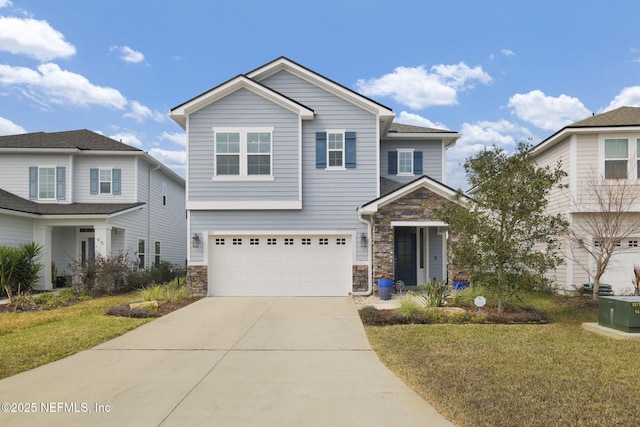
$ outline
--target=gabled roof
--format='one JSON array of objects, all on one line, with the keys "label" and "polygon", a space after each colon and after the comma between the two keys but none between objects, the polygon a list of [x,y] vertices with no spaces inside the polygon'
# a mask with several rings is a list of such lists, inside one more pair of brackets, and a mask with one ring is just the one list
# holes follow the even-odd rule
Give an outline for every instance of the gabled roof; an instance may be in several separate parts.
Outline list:
[{"label": "gabled roof", "polygon": [[294,100],[260,83],[264,79],[280,71],[285,70],[339,97],[359,106],[364,109],[380,116],[386,127],[390,124],[394,116],[393,111],[389,108],[309,69],[285,57],[282,56],[245,74],[237,76],[171,109],[169,116],[183,128],[186,128],[186,116],[191,113],[232,93],[240,88],[244,88],[273,101],[301,115],[303,119],[313,119],[313,110]]},{"label": "gabled roof", "polygon": [[381,178],[381,189],[389,192],[363,205],[360,209],[360,213],[367,214],[371,214],[377,212],[379,208],[399,199],[421,188],[425,188],[430,191],[448,200],[453,200],[456,194],[456,190],[426,175],[423,175],[408,183],[397,187],[398,182],[385,178]]},{"label": "gabled roof", "polygon": [[535,155],[551,147],[571,134],[577,133],[618,131],[622,128],[635,128],[640,131],[640,108],[636,107],[627,107],[625,106],[575,122],[566,126],[538,144],[531,151]]},{"label": "gabled roof", "polygon": [[28,133],[4,136],[0,136],[0,149],[33,148],[88,150],[101,151],[132,151],[143,152],[139,149],[91,131],[84,129],[80,130],[44,133],[44,132]]},{"label": "gabled roof", "polygon": [[383,139],[415,139],[419,140],[430,139],[441,139],[444,143],[445,148],[449,148],[455,145],[458,138],[460,138],[460,134],[454,131],[438,129],[398,123],[391,123],[387,132],[383,137]]},{"label": "gabled roof", "polygon": [[312,120],[315,114],[313,110],[294,100],[244,75],[239,75],[171,109],[169,116],[180,125],[184,129],[186,129],[186,116],[240,89],[246,89],[287,109],[299,115],[304,120]]},{"label": "gabled roof", "polygon": [[135,203],[122,203],[118,204],[98,203],[73,203],[69,204],[47,203],[38,203],[28,200],[22,198],[4,190],[0,189],[0,210],[11,211],[24,214],[29,214],[35,216],[44,216],[71,215],[78,216],[95,215],[108,216],[141,206],[145,204],[141,202]]}]

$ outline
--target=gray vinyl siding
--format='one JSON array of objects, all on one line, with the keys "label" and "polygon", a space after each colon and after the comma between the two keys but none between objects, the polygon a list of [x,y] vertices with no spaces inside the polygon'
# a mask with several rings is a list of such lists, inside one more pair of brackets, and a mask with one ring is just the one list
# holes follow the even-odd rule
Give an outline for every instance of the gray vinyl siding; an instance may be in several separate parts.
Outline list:
[{"label": "gray vinyl siding", "polygon": [[[61,203],[69,203],[70,187],[70,176],[71,156],[63,154],[41,154],[39,153],[27,155],[23,154],[2,154],[0,157],[0,188],[25,199],[29,200],[29,167],[33,166],[42,167],[55,167],[62,166],[66,168],[66,189],[65,200],[60,200]],[[47,200],[46,203],[56,203],[56,200]]]},{"label": "gray vinyl siding", "polygon": [[429,279],[436,277],[437,280],[443,280],[446,278],[443,269],[443,237],[438,232],[437,228],[430,227],[429,230],[428,242],[429,248],[428,247],[429,259],[428,261],[429,265]]},{"label": "gray vinyl siding", "polygon": [[[378,172],[376,162],[378,120],[376,116],[352,104],[285,71],[281,71],[262,81],[262,83],[314,110],[315,119],[302,122],[302,210],[262,211],[191,211],[191,233],[201,233],[205,236],[208,231],[232,230],[320,230],[362,233],[367,231],[366,226],[357,219],[356,208],[377,197],[376,181]],[[356,132],[356,168],[342,171],[332,171],[315,168],[315,134],[328,129],[342,129]],[[210,133],[213,126],[230,126],[234,123],[203,121],[205,117],[198,116],[194,130],[194,113],[189,120],[190,162],[196,161],[196,165],[190,164],[190,201],[197,197],[209,200],[211,192],[207,192],[206,188],[211,186],[211,171],[201,171],[206,163],[212,164],[213,150],[209,149],[209,154],[198,150],[205,146],[202,132]],[[280,126],[270,121],[280,117],[281,108],[270,103],[273,113],[260,112],[260,122],[249,124],[263,126]],[[203,262],[204,243],[198,248],[191,248],[191,262]],[[366,260],[367,249],[360,246],[357,240],[352,243],[357,249],[357,260]],[[289,162],[297,151],[297,146],[294,153],[274,152],[274,156],[286,155]],[[273,195],[271,191],[250,200],[260,200]],[[259,110],[254,110],[251,114],[257,114]],[[276,183],[280,178],[276,174]]]},{"label": "gray vinyl siding", "polygon": [[[297,115],[246,89],[241,89],[224,98],[203,108],[189,116],[189,201],[214,200],[264,200],[299,200],[299,135],[300,121]],[[213,127],[247,128],[252,127],[273,127],[272,142],[272,173],[275,179],[271,181],[242,180],[238,181],[221,181],[215,179],[214,138]]]},{"label": "gray vinyl siding", "polygon": [[[95,156],[76,156],[73,171],[73,196],[74,202],[81,203],[131,203],[136,202],[136,194],[135,196],[136,184],[135,167],[136,161],[134,156],[109,156],[105,155]],[[120,195],[106,194],[90,195],[90,168],[106,169],[121,169],[122,178],[122,190]]]},{"label": "gray vinyl siding", "polygon": [[8,215],[0,213],[0,245],[12,246],[13,247],[18,246],[23,243],[28,242],[33,240],[33,219],[18,216]]},{"label": "gray vinyl siding", "polygon": [[420,175],[408,176],[390,175],[388,169],[388,152],[400,149],[413,149],[423,153],[423,175],[427,175],[432,178],[438,181],[442,181],[443,173],[442,169],[443,159],[442,160],[443,153],[442,140],[424,141],[407,140],[405,141],[395,140],[386,140],[382,142],[381,147],[380,174],[382,176],[400,182],[407,183],[413,180]]}]

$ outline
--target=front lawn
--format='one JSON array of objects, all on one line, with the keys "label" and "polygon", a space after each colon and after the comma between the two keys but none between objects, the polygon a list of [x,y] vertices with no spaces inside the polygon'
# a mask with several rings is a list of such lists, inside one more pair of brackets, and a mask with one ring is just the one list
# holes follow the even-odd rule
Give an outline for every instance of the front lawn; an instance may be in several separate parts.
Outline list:
[{"label": "front lawn", "polygon": [[134,293],[93,299],[59,309],[19,313],[0,313],[0,379],[10,376],[65,357],[113,338],[151,320],[121,317],[105,316],[108,307],[132,301]]},{"label": "front lawn", "polygon": [[575,304],[577,300],[537,294],[526,298],[534,307],[547,313],[550,324],[539,325],[458,324],[365,326],[372,347],[387,366],[442,413],[460,426],[579,426],[634,425],[636,415],[640,409],[640,401],[637,397],[640,389],[640,341],[616,340],[582,330],[581,323],[597,321],[596,311],[587,305]]}]

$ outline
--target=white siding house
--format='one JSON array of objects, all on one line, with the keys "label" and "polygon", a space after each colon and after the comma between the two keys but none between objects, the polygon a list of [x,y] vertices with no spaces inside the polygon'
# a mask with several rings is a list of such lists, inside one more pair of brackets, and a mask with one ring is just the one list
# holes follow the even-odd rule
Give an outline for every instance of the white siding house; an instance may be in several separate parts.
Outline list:
[{"label": "white siding house", "polygon": [[0,244],[15,246],[32,240],[44,247],[41,262],[44,266],[38,289],[52,289],[51,264],[55,264],[59,276],[70,275],[69,265],[74,261],[87,259],[97,255],[126,254],[143,268],[150,267],[155,261],[165,261],[183,265],[186,259],[185,180],[143,151],[87,130],[47,133],[41,132],[0,137]]}]

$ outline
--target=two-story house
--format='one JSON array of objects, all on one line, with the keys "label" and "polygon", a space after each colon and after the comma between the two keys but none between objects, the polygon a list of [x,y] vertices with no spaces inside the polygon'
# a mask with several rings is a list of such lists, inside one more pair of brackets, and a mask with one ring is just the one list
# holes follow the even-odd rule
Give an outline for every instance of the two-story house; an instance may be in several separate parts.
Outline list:
[{"label": "two-story house", "polygon": [[69,265],[75,261],[91,259],[97,255],[126,254],[143,269],[161,261],[184,265],[186,259],[187,233],[185,206],[185,180],[141,150],[87,130],[49,133],[40,132],[0,137],[0,244],[13,246],[33,240],[43,247],[41,262],[44,266],[38,289],[51,289],[53,281],[51,263],[55,265],[59,276],[71,276]]},{"label": "two-story house", "polygon": [[[595,198],[597,193],[604,197],[604,192],[595,193],[590,187],[598,186],[601,180],[638,185],[640,178],[640,107],[621,107],[614,110],[593,116],[566,126],[543,141],[532,149],[533,158],[539,166],[555,166],[559,160],[568,175],[563,182],[567,188],[553,190],[549,197],[549,213],[564,213],[573,228],[585,233],[592,231],[600,222],[591,222],[595,227],[586,222],[602,211],[605,216],[607,210]],[[589,239],[593,245],[597,245],[598,236],[585,236],[579,239],[565,239],[563,247],[566,263],[556,269],[551,278],[561,287],[570,290],[593,281],[595,262],[584,249],[584,239]],[[618,242],[620,250],[615,253],[600,281],[611,285],[615,294],[631,293],[634,265],[640,265],[640,229]],[[636,218],[640,213],[640,205],[626,212]],[[624,225],[620,230],[628,231]],[[615,210],[615,203],[611,209]]]},{"label": "two-story house", "polygon": [[188,265],[189,279],[197,292],[210,295],[277,295],[346,296],[353,292],[371,292],[376,275],[391,274],[409,286],[424,283],[430,278],[446,279],[446,225],[434,219],[431,208],[443,198],[450,198],[455,192],[440,182],[445,178],[445,152],[460,135],[454,132],[393,124],[394,113],[388,108],[284,57],[280,57],[254,70],[231,79],[173,108],[169,114],[187,133],[187,208],[189,243]]}]

